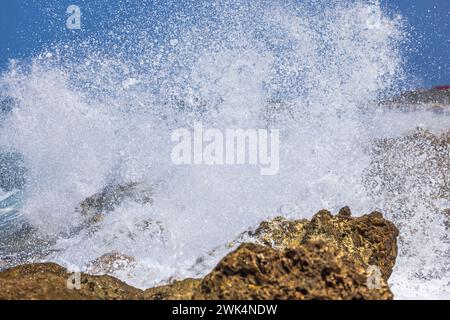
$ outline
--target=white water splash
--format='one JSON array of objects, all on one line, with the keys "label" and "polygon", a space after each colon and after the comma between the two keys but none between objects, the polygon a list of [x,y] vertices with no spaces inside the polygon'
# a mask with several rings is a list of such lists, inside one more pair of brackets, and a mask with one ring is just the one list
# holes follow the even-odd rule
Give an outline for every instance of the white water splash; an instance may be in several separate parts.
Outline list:
[{"label": "white water splash", "polygon": [[[181,278],[206,273],[220,257],[214,258],[199,271],[191,268],[199,257],[236,237],[239,233],[265,219],[277,215],[295,218],[308,217],[324,207],[334,211],[347,204],[356,213],[367,213],[377,208],[395,222],[394,207],[374,198],[364,185],[363,176],[370,163],[368,148],[370,139],[408,133],[423,116],[419,114],[389,116],[381,115],[370,109],[370,102],[398,88],[404,80],[401,46],[405,38],[401,17],[385,14],[378,2],[355,1],[315,2],[275,4],[269,2],[221,1],[208,4],[196,11],[192,22],[167,27],[167,40],[152,37],[134,25],[135,35],[127,33],[126,50],[111,46],[108,53],[100,48],[108,45],[96,39],[77,44],[56,45],[34,59],[31,65],[14,64],[1,78],[2,95],[14,98],[15,106],[1,129],[1,146],[22,153],[27,169],[26,200],[22,209],[26,219],[42,233],[59,239],[55,247],[60,250],[48,258],[66,265],[83,269],[93,260],[106,253],[116,251],[136,258],[134,266],[115,275],[138,287],[148,287],[175,277]],[[276,128],[281,130],[280,149],[280,172],[278,176],[260,176],[256,167],[176,167],[170,161],[172,129],[189,126],[197,119],[214,128]],[[83,221],[75,209],[80,202],[108,184],[136,181],[152,188],[153,204],[123,203],[107,215],[94,232],[85,229],[73,234]],[[419,281],[419,288],[413,291],[422,297],[428,297],[429,280],[416,278],[409,262],[424,258],[401,256],[391,281],[396,298],[410,297],[412,281]],[[420,248],[439,269],[449,263],[435,252],[444,231],[438,221],[421,221],[427,212],[417,207],[417,217],[406,222],[425,227],[421,235],[434,237],[435,241],[422,243]],[[426,124],[432,128],[449,128],[448,117],[435,117],[430,113]],[[446,296],[448,286],[439,278],[436,296]],[[407,194],[409,203],[416,203],[419,194]],[[417,234],[402,234],[405,239],[414,238]],[[409,246],[418,244],[405,241],[401,245]]]}]

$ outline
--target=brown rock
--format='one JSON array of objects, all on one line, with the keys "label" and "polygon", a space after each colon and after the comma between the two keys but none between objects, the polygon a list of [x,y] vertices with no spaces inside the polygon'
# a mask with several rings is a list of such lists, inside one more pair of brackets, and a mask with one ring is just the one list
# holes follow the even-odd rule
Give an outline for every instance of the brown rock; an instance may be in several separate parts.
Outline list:
[{"label": "brown rock", "polygon": [[131,265],[134,264],[135,260],[134,258],[120,253],[113,250],[112,252],[105,254],[91,262],[87,267],[87,272],[91,274],[110,274],[120,270],[122,270]]},{"label": "brown rock", "polygon": [[339,211],[338,215],[342,217],[351,217],[352,214],[350,208],[347,206],[344,207],[339,210]]},{"label": "brown rock", "polygon": [[305,230],[305,226],[310,222],[306,219],[298,220],[289,220],[282,217],[275,217],[273,220],[262,222],[256,230],[248,233],[250,237],[257,240],[257,242],[277,249],[280,249],[294,246],[299,243],[304,236]]},{"label": "brown rock", "polygon": [[[392,295],[386,283],[394,265],[397,252],[396,238],[399,232],[392,223],[383,219],[381,213],[374,212],[360,217],[351,217],[349,208],[345,208],[336,216],[325,210],[319,212],[310,220],[289,220],[279,217],[267,222],[263,222],[256,230],[242,234],[242,239],[253,239],[261,244],[243,244],[235,251],[223,258],[214,270],[203,279],[188,279],[143,291],[133,288],[110,276],[93,276],[81,273],[81,290],[67,288],[67,280],[71,274],[65,269],[53,263],[24,265],[0,273],[0,299],[156,299],[160,300],[195,299],[391,299]],[[112,252],[93,261],[90,271],[113,272],[118,265],[133,263],[133,259],[116,252]],[[368,280],[373,278],[369,273],[378,270],[382,272],[376,275],[376,287],[372,289]]]},{"label": "brown rock", "polygon": [[350,259],[366,268],[370,265],[374,265],[380,268],[384,279],[387,280],[391,274],[394,267],[398,249],[397,246],[397,237],[399,232],[394,224],[384,219],[381,213],[377,212],[353,218],[341,215],[333,216],[327,211],[320,211],[311,220],[305,229],[305,234],[300,244],[304,244],[311,241],[321,240],[327,243],[332,243],[338,248],[344,251]]},{"label": "brown rock", "polygon": [[419,89],[412,91],[404,92],[398,96],[387,99],[378,103],[380,106],[395,109],[404,109],[409,110],[426,109],[434,111],[444,111],[450,109],[450,87],[446,86],[442,87],[438,87],[429,89]]},{"label": "brown rock", "polygon": [[338,215],[334,216],[327,210],[320,211],[309,221],[304,219],[300,220],[288,220],[278,217],[268,222],[263,222],[252,234],[257,242],[279,249],[303,245],[308,242],[318,240],[333,244],[338,248],[342,250],[357,263],[366,268],[370,265],[375,265],[380,268],[384,279],[388,279],[392,271],[397,254],[397,243],[398,229],[390,222],[384,219],[381,213],[376,212],[359,217],[350,217],[351,210],[347,207],[340,210]]},{"label": "brown rock", "polygon": [[146,299],[151,300],[188,300],[192,299],[193,293],[199,289],[202,279],[184,279],[186,280],[176,281],[168,285],[151,288],[146,290],[144,294]]},{"label": "brown rock", "polygon": [[94,224],[102,220],[105,213],[114,211],[116,206],[120,205],[125,200],[130,200],[139,203],[151,203],[153,202],[151,189],[139,183],[133,182],[115,185],[110,185],[104,188],[99,192],[89,197],[82,201],[77,209],[89,224]]},{"label": "brown rock", "polygon": [[67,285],[69,277],[74,274],[68,272],[65,268],[53,263],[43,263],[39,264],[32,264],[19,266],[0,273],[0,299],[29,300],[79,300],[77,299],[90,300],[96,299],[104,300],[127,299],[143,299],[143,292],[130,286],[115,278],[108,276],[93,276],[85,274],[80,274],[80,289],[69,289]]},{"label": "brown rock", "polygon": [[368,275],[365,268],[347,258],[345,253],[332,245],[321,242],[310,242],[300,246],[281,251],[257,244],[243,244],[235,251],[226,256],[211,273],[204,278],[199,289],[194,293],[194,299],[288,299],[392,299],[392,295],[385,281],[380,276],[378,289],[369,289],[367,285]]}]

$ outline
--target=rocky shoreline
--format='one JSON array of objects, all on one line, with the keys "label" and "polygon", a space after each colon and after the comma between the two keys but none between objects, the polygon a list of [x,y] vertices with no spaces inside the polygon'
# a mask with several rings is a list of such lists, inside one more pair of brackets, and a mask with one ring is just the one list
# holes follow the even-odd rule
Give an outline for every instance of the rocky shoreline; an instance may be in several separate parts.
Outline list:
[{"label": "rocky shoreline", "polygon": [[[201,279],[187,279],[159,287],[142,290],[132,287],[109,275],[92,275],[85,273],[80,274],[79,283],[74,286],[72,282],[74,274],[54,263],[37,263],[19,266],[0,272],[0,299],[102,299],[146,299],[150,300],[209,299],[301,299],[392,299],[393,295],[388,286],[387,281],[394,266],[397,254],[397,238],[399,233],[394,224],[384,219],[381,213],[375,212],[358,217],[352,217],[350,209],[345,207],[336,215],[332,215],[329,211],[323,210],[314,215],[310,220],[288,220],[280,217],[264,222],[254,230],[246,232],[246,239],[252,240],[241,244],[233,251],[225,256],[210,273]],[[127,260],[117,253],[109,258],[113,262],[120,259],[125,264]]]},{"label": "rocky shoreline", "polygon": [[[87,266],[86,273],[80,273],[80,288],[68,288],[68,281],[74,273],[54,263],[36,263],[17,266],[0,272],[0,299],[137,299],[160,300],[203,299],[392,299],[393,295],[387,283],[396,262],[398,230],[394,224],[384,219],[381,213],[375,212],[354,218],[349,208],[345,206],[335,216],[326,210],[320,211],[310,219],[291,220],[281,217],[262,222],[258,227],[245,231],[232,241],[211,251],[207,256],[198,258],[199,265],[210,258],[222,258],[215,268],[203,278],[178,280],[166,285],[142,290],[133,287],[109,275],[134,263],[134,258],[117,252],[111,252],[96,259]],[[425,204],[431,217],[439,215],[447,227],[450,215],[445,199],[449,199],[449,132],[434,133],[419,128],[404,137],[376,140],[372,152],[373,162],[366,176],[368,188],[373,188],[372,193],[386,199],[391,194],[406,194],[405,185],[415,185],[413,181],[422,181],[430,176],[435,178],[434,187],[422,189],[420,203]],[[94,230],[107,214],[125,199],[139,203],[152,203],[150,188],[136,183],[108,187],[83,201],[77,210],[85,221],[84,227]],[[146,224],[146,231],[151,226],[159,227],[158,222],[149,220]],[[403,180],[389,178],[402,171]],[[0,260],[0,268],[8,268],[7,263]],[[381,186],[376,178],[381,175],[383,179]],[[409,162],[414,156],[418,161]],[[410,208],[413,216],[415,208]],[[398,158],[399,149],[402,157]]]}]

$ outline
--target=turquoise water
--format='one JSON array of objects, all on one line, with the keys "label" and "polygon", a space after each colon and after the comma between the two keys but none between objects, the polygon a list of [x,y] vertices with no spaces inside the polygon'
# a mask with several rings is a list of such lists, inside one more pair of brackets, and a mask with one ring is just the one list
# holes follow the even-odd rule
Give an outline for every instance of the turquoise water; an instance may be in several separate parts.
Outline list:
[{"label": "turquoise water", "polygon": [[14,191],[6,192],[0,191],[0,231],[3,232],[14,229],[18,227],[24,222],[24,218],[20,212],[20,207],[22,203],[23,199],[23,192],[19,190],[12,190]]}]

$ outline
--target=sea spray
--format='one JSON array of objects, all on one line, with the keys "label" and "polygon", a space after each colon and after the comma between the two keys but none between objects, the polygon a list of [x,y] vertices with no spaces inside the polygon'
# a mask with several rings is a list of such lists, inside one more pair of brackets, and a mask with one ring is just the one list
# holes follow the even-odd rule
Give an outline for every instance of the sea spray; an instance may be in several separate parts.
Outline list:
[{"label": "sea spray", "polygon": [[[26,168],[26,198],[21,211],[29,223],[41,233],[55,239],[54,253],[46,259],[83,269],[94,259],[113,251],[134,257],[134,266],[115,275],[138,287],[148,287],[172,279],[204,274],[222,257],[216,256],[200,270],[192,271],[197,259],[263,220],[278,215],[294,218],[308,217],[323,207],[334,211],[347,204],[356,212],[369,212],[377,208],[393,220],[404,207],[390,204],[372,195],[364,178],[371,163],[370,146],[373,138],[392,135],[389,130],[377,130],[388,122],[395,126],[402,115],[382,118],[370,106],[380,97],[399,90],[405,81],[403,47],[407,36],[401,16],[388,13],[377,1],[306,1],[302,2],[242,1],[196,1],[166,2],[170,15],[159,7],[149,10],[147,2],[126,21],[126,1],[118,1],[117,14],[99,22],[107,31],[105,37],[93,34],[73,42],[62,41],[50,46],[30,62],[13,61],[1,79],[1,95],[14,101],[14,106],[2,124],[0,139],[2,148],[22,154]],[[280,129],[280,153],[279,174],[262,177],[255,166],[176,166],[171,160],[171,134],[179,127],[192,128],[196,121],[220,130],[240,128]],[[82,201],[106,186],[130,182],[142,184],[152,190],[152,204],[124,201],[105,214],[94,228],[84,227],[84,221],[77,208]],[[400,257],[393,288],[399,299],[406,294],[402,282],[412,274],[401,273],[413,256]],[[441,238],[442,228],[412,219],[405,222],[422,225],[426,234]],[[438,267],[447,263],[434,252],[439,243],[427,242],[422,244]],[[397,129],[396,135],[407,133],[416,121]],[[418,237],[401,227],[402,239]],[[409,193],[406,202],[414,204],[419,195]],[[399,245],[411,246],[411,242],[406,240]],[[445,292],[441,283],[437,295]],[[418,218],[427,213],[418,211]]]}]

